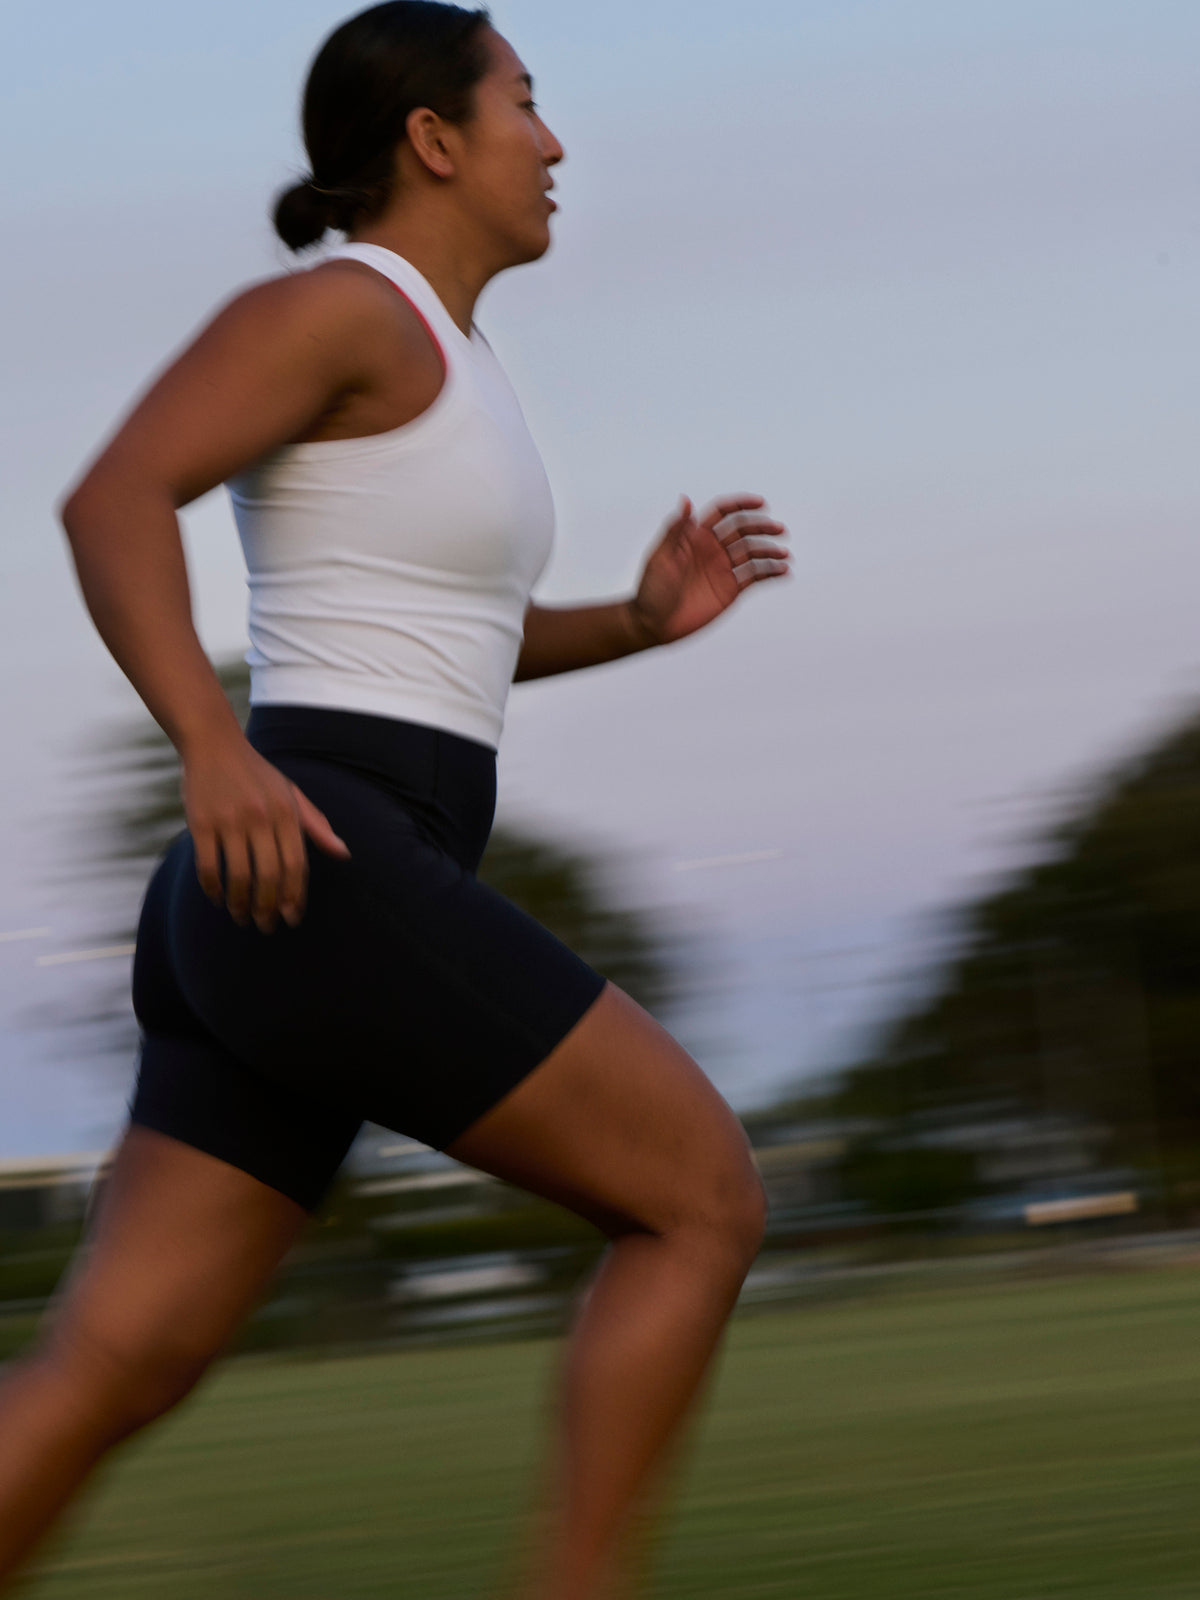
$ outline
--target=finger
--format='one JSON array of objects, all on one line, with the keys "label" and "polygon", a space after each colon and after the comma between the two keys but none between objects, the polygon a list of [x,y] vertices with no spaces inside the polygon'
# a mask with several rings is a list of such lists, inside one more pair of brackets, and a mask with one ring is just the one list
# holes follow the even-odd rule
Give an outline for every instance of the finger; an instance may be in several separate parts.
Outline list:
[{"label": "finger", "polygon": [[269,824],[254,828],[249,837],[249,850],[253,865],[253,877],[251,889],[251,907],[254,920],[262,932],[272,932],[277,920],[278,891],[281,868],[275,830]]},{"label": "finger", "polygon": [[348,857],[352,854],[345,842],[336,833],[323,813],[293,784],[292,791],[297,803],[302,827],[318,846],[328,853]]},{"label": "finger", "polygon": [[679,508],[672,518],[666,525],[663,534],[664,538],[681,538],[693,519],[694,511],[693,504],[688,496],[682,494]]},{"label": "finger", "polygon": [[231,915],[239,925],[245,925],[249,919],[250,897],[250,868],[246,842],[241,833],[232,831],[220,837],[220,844],[225,866],[225,900]]},{"label": "finger", "polygon": [[711,528],[723,518],[736,512],[760,509],[767,505],[764,496],[753,494],[738,494],[720,497],[710,502],[698,520],[705,526]]},{"label": "finger", "polygon": [[788,531],[786,525],[774,519],[764,517],[760,513],[744,512],[731,514],[717,522],[712,530],[723,544],[727,545],[733,540],[745,534],[755,534],[777,538],[785,537]]},{"label": "finger", "polygon": [[220,861],[216,833],[210,829],[193,829],[192,834],[197,876],[204,893],[217,906],[223,905],[223,894],[220,871]]},{"label": "finger", "polygon": [[279,912],[291,927],[298,925],[304,910],[308,869],[307,853],[297,807],[293,807],[286,818],[277,826],[276,837],[282,868],[278,896]]},{"label": "finger", "polygon": [[755,582],[771,578],[791,576],[793,571],[787,561],[777,560],[756,559],[743,563],[734,569],[734,575],[741,589],[748,587]]},{"label": "finger", "polygon": [[767,538],[747,536],[733,541],[725,546],[725,550],[732,564],[736,566],[746,560],[759,557],[784,561],[790,561],[792,553],[787,547],[782,546]]}]

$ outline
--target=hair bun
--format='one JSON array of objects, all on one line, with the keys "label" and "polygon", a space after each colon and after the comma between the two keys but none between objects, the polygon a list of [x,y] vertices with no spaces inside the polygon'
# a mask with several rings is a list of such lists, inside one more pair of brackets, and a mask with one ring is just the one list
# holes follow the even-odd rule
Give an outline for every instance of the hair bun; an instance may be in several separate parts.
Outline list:
[{"label": "hair bun", "polygon": [[279,195],[274,206],[273,220],[276,231],[285,244],[293,251],[298,251],[318,242],[333,224],[331,214],[334,204],[332,198],[319,191],[313,180],[309,178],[291,186]]}]

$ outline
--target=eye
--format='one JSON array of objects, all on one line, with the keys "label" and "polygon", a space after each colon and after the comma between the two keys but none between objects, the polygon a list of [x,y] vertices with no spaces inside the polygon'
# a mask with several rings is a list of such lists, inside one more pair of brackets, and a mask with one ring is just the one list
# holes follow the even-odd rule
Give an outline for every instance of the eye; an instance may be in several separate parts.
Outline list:
[{"label": "eye", "polygon": [[530,99],[522,103],[523,108],[536,112],[539,108],[538,103],[531,99]]}]

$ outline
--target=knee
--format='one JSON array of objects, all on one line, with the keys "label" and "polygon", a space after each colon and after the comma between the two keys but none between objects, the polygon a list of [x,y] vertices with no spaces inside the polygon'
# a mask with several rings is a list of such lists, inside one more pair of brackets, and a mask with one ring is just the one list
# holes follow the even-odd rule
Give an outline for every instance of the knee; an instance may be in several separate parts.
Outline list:
[{"label": "knee", "polygon": [[36,1354],[77,1396],[80,1407],[92,1413],[118,1440],[168,1413],[190,1394],[211,1362],[211,1356],[201,1356],[184,1346],[150,1338],[122,1337],[76,1324],[53,1328]]},{"label": "knee", "polygon": [[763,1244],[768,1220],[768,1200],[764,1184],[752,1157],[748,1153],[739,1179],[736,1198],[732,1202],[731,1235],[747,1269],[757,1256]]},{"label": "knee", "polygon": [[715,1247],[721,1258],[739,1278],[743,1277],[761,1249],[766,1229],[768,1210],[766,1190],[748,1148],[743,1156],[734,1160],[720,1170],[709,1173],[694,1193],[690,1220],[693,1228],[699,1228]]}]

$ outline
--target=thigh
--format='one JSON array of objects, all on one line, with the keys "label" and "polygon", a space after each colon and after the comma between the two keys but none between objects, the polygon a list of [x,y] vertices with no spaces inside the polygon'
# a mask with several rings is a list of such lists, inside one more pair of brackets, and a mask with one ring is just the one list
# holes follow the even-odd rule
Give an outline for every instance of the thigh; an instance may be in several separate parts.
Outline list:
[{"label": "thigh", "polygon": [[660,1024],[616,985],[608,981],[599,996],[539,1066],[445,1149],[456,1159],[570,1207],[611,1233],[632,1227],[661,1231],[705,1221],[724,1228],[744,1222],[751,1233],[762,1210],[762,1189],[746,1135],[734,1113],[692,1057]]},{"label": "thigh", "polygon": [[[206,984],[220,995],[220,1016],[233,1020],[233,1042],[241,1043],[237,1027],[261,1015],[289,1017],[317,985],[297,972],[297,998],[262,978],[260,958],[253,945],[239,944],[246,932],[206,900],[195,876],[190,837],[185,832],[174,841],[150,880],[141,908],[132,975],[132,999],[141,1034],[138,1068],[129,1107],[130,1122],[215,1157],[275,1189],[310,1212],[316,1211],[358,1132],[363,1118],[339,1099],[336,1075],[342,1062],[341,1037],[312,1023],[305,1044],[322,1066],[324,1078],[307,1085],[289,1081],[287,1072],[266,1074],[249,1053],[232,1049],[193,1008],[179,981],[181,976]],[[198,896],[211,915],[209,931],[198,930],[187,904]],[[261,952],[272,936],[258,934]]]},{"label": "thigh", "polygon": [[110,1172],[94,1195],[84,1242],[51,1307],[47,1332],[117,1364],[145,1360],[167,1373],[201,1369],[227,1343],[259,1298],[310,1216],[303,1206],[232,1165],[155,1130],[131,1125],[119,1143]]}]

